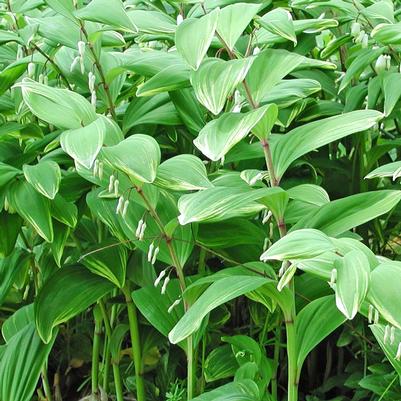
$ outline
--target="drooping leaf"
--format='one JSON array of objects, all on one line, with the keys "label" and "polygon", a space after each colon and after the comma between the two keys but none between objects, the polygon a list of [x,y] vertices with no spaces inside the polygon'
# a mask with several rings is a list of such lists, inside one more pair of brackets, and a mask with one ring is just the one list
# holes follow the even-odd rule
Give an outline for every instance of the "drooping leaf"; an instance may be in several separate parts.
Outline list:
[{"label": "drooping leaf", "polygon": [[183,340],[198,330],[204,317],[211,311],[217,307],[241,295],[245,294],[254,290],[270,281],[269,279],[263,277],[253,276],[234,276],[220,279],[212,284],[208,288],[197,300],[169,333],[169,339],[171,343],[175,344]]},{"label": "drooping leaf", "polygon": [[385,23],[379,24],[372,30],[371,34],[374,39],[380,43],[387,45],[397,45],[401,43],[401,23]]},{"label": "drooping leaf", "polygon": [[236,401],[255,401],[259,400],[259,392],[256,383],[251,380],[247,379],[243,379],[241,380],[237,380],[231,383],[226,384],[208,392],[206,392],[194,398],[193,397],[193,401]]},{"label": "drooping leaf", "polygon": [[399,290],[399,280],[401,277],[401,266],[399,262],[389,262],[391,261],[382,263],[373,270],[370,277],[371,279],[368,294],[368,300],[379,312],[382,317],[391,324],[401,330],[401,312],[398,306],[401,299],[401,293]]},{"label": "drooping leaf", "polygon": [[352,228],[356,227],[389,211],[401,200],[401,192],[389,190],[380,190],[353,195],[333,201],[322,206],[311,216],[304,216],[293,228],[315,228],[320,230],[330,236],[337,236]]},{"label": "drooping leaf", "polygon": [[102,118],[98,118],[94,121],[85,127],[64,131],[60,138],[60,142],[63,149],[70,156],[88,169],[92,168],[92,166],[103,144],[105,133],[105,126]]},{"label": "drooping leaf", "polygon": [[220,10],[217,8],[205,16],[198,19],[190,18],[183,21],[177,28],[175,36],[175,43],[178,51],[187,62],[194,70],[198,69],[211,43],[216,29]]},{"label": "drooping leaf", "polygon": [[127,248],[122,245],[116,244],[114,240],[112,243],[99,244],[98,247],[90,251],[83,257],[82,262],[91,272],[107,279],[115,285],[120,288],[124,287],[125,280],[127,260],[128,257]]},{"label": "drooping leaf", "polygon": [[209,222],[222,221],[234,217],[248,216],[256,213],[265,207],[261,204],[256,202],[256,200],[268,195],[269,189],[250,190],[246,191],[233,187],[215,187],[192,194],[184,195],[179,199],[178,206],[180,213],[179,220],[180,224],[184,225],[193,222]]},{"label": "drooping leaf", "polygon": [[297,317],[296,331],[297,335],[297,344],[298,356],[297,360],[298,372],[300,374],[303,363],[309,353],[313,349],[325,338],[345,321],[346,319],[342,313],[337,308],[335,303],[334,296],[326,296],[315,300],[314,300],[301,310]]},{"label": "drooping leaf", "polygon": [[27,105],[30,109],[32,113],[41,119],[60,128],[71,129],[80,128],[89,124],[96,120],[97,116],[93,107],[86,99],[77,93],[64,89],[53,88],[36,82],[30,79],[26,78],[15,86],[21,87],[24,100]]},{"label": "drooping leaf", "polygon": [[197,71],[193,72],[191,76],[191,82],[198,100],[202,104],[215,115],[219,114],[223,109],[228,96],[230,96],[241,81],[243,81],[253,62],[253,58],[240,59],[225,61],[221,59],[213,58],[207,58],[202,64]]},{"label": "drooping leaf", "polygon": [[0,237],[0,258],[8,256],[13,252],[16,241],[22,225],[22,220],[18,214],[10,214],[4,211],[0,211],[0,227],[2,227],[2,234]]},{"label": "drooping leaf", "polygon": [[26,180],[40,193],[46,197],[50,199],[54,199],[58,191],[61,178],[61,172],[59,167],[57,163],[49,160],[50,161],[42,161],[34,166],[28,165],[24,165],[23,170]]},{"label": "drooping leaf", "polygon": [[182,154],[171,158],[161,163],[157,170],[157,174],[155,184],[165,188],[177,191],[200,190],[212,187],[212,183],[208,180],[206,167],[200,159],[193,155],[187,154]]},{"label": "drooping leaf", "polygon": [[258,21],[262,26],[264,28],[271,32],[295,43],[297,43],[294,26],[291,14],[286,10],[282,8],[277,8],[267,13],[261,18]]},{"label": "drooping leaf", "polygon": [[39,379],[41,370],[51,350],[56,337],[56,331],[46,344],[42,342],[36,330],[34,323],[32,321],[11,337],[8,342],[0,362],[0,397],[5,400],[26,401],[31,400]]},{"label": "drooping leaf", "polygon": [[341,115],[327,118],[322,120],[306,124],[294,129],[288,133],[277,138],[273,146],[272,152],[276,175],[281,178],[292,162],[307,153],[315,149],[346,136],[369,129],[377,123],[383,116],[380,112],[373,110],[359,110]]},{"label": "drooping leaf", "polygon": [[337,259],[334,264],[337,272],[337,277],[335,290],[336,296],[336,304],[339,310],[344,314],[347,319],[352,320],[357,313],[362,303],[366,296],[368,290],[370,270],[368,258],[360,251],[355,250],[348,253],[341,259]]},{"label": "drooping leaf", "polygon": [[368,179],[386,177],[392,177],[393,180],[397,179],[401,174],[401,162],[399,161],[395,161],[397,162],[394,162],[382,165],[370,172],[365,178]]},{"label": "drooping leaf", "polygon": [[243,32],[260,9],[260,4],[244,3],[235,3],[227,6],[220,10],[220,14],[218,19],[217,30],[218,33],[230,50],[232,51],[237,41]]},{"label": "drooping leaf", "polygon": [[33,226],[40,236],[48,242],[53,242],[53,229],[50,212],[50,203],[49,199],[40,194],[26,181],[21,181],[16,183],[11,187],[8,195],[10,203],[20,216],[26,220]]},{"label": "drooping leaf", "polygon": [[113,289],[113,284],[81,267],[73,266],[62,268],[52,275],[50,279],[44,284],[35,300],[35,315],[36,327],[41,338],[46,343],[50,343],[54,327],[70,319],[83,311]]},{"label": "drooping leaf", "polygon": [[334,250],[335,247],[330,238],[321,231],[313,229],[302,229],[291,232],[276,242],[265,252],[261,256],[261,260],[265,261],[273,259],[280,260],[288,260],[309,259],[319,255],[325,252]]},{"label": "drooping leaf", "polygon": [[128,175],[129,177],[142,182],[151,183],[155,180],[159,163],[161,157],[159,145],[154,138],[148,135],[137,134],[131,136],[114,146],[108,147],[103,149],[102,154],[110,166]]},{"label": "drooping leaf", "polygon": [[138,32],[136,27],[125,11],[124,6],[121,0],[92,0],[87,6],[82,8],[75,12],[75,14],[78,18],[91,21],[98,22],[131,32]]},{"label": "drooping leaf", "polygon": [[268,110],[268,106],[263,106],[255,110],[252,110],[246,113],[225,113],[220,117],[209,122],[200,132],[198,136],[194,141],[195,146],[205,155],[210,159],[214,161],[222,159],[228,152],[232,148],[240,141],[260,122],[264,119],[265,114]]}]

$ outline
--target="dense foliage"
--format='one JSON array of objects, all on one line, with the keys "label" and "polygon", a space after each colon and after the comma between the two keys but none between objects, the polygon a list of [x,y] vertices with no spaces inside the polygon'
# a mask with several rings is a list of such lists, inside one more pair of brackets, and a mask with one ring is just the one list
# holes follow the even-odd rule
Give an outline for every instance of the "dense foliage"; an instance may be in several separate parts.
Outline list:
[{"label": "dense foliage", "polygon": [[291,2],[264,0],[191,0],[180,3],[173,0],[2,0],[1,5],[0,46],[0,314],[2,321],[2,344],[0,350],[0,401],[123,400],[154,401],[236,401],[401,400],[401,256],[400,242],[401,108],[401,8],[396,0],[295,0]]}]

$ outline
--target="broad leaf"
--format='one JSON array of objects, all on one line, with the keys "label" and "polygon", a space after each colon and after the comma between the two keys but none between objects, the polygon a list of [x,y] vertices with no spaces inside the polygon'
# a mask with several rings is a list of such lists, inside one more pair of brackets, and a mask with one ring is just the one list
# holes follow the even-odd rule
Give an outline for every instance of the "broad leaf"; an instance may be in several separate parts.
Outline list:
[{"label": "broad leaf", "polygon": [[261,18],[258,21],[262,26],[264,28],[271,32],[295,43],[296,45],[297,40],[291,14],[286,10],[282,8],[277,8],[267,13]]},{"label": "broad leaf", "polygon": [[255,110],[252,110],[246,113],[225,113],[217,119],[210,121],[200,132],[198,136],[194,141],[195,146],[205,155],[210,159],[214,161],[222,159],[228,152],[231,148],[248,135],[248,134],[258,123],[263,121],[265,114],[268,110],[268,106],[263,106]]},{"label": "broad leaf", "polygon": [[70,319],[83,311],[113,289],[113,284],[81,267],[72,266],[74,267],[65,267],[54,273],[48,281],[44,284],[35,300],[35,317],[37,330],[41,338],[45,343],[50,343],[52,336],[53,328],[62,323]]},{"label": "broad leaf", "polygon": [[102,119],[98,117],[95,121],[84,127],[65,131],[61,136],[60,141],[63,150],[75,160],[90,170],[103,144],[106,128]]},{"label": "broad leaf", "polygon": [[194,89],[196,96],[201,104],[202,104],[215,115],[219,114],[223,109],[228,96],[230,96],[239,83],[243,81],[247,73],[253,62],[253,58],[249,58],[226,61],[215,58],[209,58],[204,61],[198,70],[192,73],[191,78],[191,83]]},{"label": "broad leaf", "polygon": [[309,152],[315,149],[354,133],[360,132],[368,129],[375,125],[383,116],[380,112],[372,110],[360,110],[306,124],[294,129],[288,133],[277,138],[273,146],[273,158],[276,175],[280,178],[292,163],[300,157]]},{"label": "broad leaf", "polygon": [[53,227],[50,212],[50,200],[40,194],[26,181],[19,181],[11,187],[8,195],[10,203],[20,216],[26,220],[33,226],[40,236],[48,242],[53,242]]},{"label": "broad leaf", "polygon": [[370,270],[368,258],[360,251],[355,250],[348,253],[341,259],[337,259],[334,264],[337,272],[337,277],[335,290],[336,298],[336,304],[339,310],[344,314],[347,319],[352,320],[355,316],[364,300],[368,290]]},{"label": "broad leaf", "polygon": [[151,183],[155,180],[158,166],[160,162],[161,155],[159,145],[153,137],[147,135],[137,134],[131,136],[114,146],[108,147],[103,149],[102,154],[110,166],[126,174],[132,179],[147,183]]},{"label": "broad leaf", "polygon": [[59,189],[61,178],[61,172],[58,164],[53,161],[42,161],[37,164],[32,166],[28,165],[23,165],[23,170],[26,180],[40,193],[46,197],[50,199],[54,199]]},{"label": "broad leaf", "polygon": [[177,28],[175,36],[175,43],[178,51],[191,67],[195,70],[197,70],[203,59],[212,41],[217,25],[219,14],[219,9],[217,8],[210,13],[198,19],[194,19],[192,18],[184,20]]},{"label": "broad leaf", "polygon": [[176,325],[169,333],[169,339],[171,343],[175,344],[183,340],[192,334],[200,328],[203,318],[211,311],[221,305],[239,296],[252,291],[267,283],[271,280],[263,277],[251,276],[234,276],[221,279],[213,283],[197,300],[184,315]]},{"label": "broad leaf", "polygon": [[261,255],[260,260],[265,261],[273,259],[278,260],[288,260],[309,259],[319,255],[325,252],[335,250],[335,246],[329,237],[319,230],[309,229],[302,229],[291,232],[276,242],[265,252]]}]

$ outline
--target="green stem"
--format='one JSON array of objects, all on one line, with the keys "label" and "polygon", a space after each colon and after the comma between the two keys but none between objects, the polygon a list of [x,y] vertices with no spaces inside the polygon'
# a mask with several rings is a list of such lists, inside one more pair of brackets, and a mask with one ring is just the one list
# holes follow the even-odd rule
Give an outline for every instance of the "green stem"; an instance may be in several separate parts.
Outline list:
[{"label": "green stem", "polygon": [[116,396],[116,400],[118,401],[122,401],[124,400],[123,393],[121,377],[120,373],[119,366],[118,364],[113,362],[112,365],[114,380]]},{"label": "green stem", "polygon": [[94,316],[95,324],[93,341],[92,352],[92,360],[91,379],[92,383],[91,384],[92,394],[95,400],[99,399],[98,398],[99,392],[99,363],[100,345],[100,341],[102,325],[102,319],[95,306],[94,312]]},{"label": "green stem", "polygon": [[129,284],[127,283],[125,287],[121,288],[124,295],[127,306],[129,324],[131,340],[135,372],[136,379],[137,401],[145,401],[145,389],[143,377],[142,366],[142,361],[138,322],[136,306],[133,302],[130,292]]},{"label": "green stem", "polygon": [[48,379],[46,366],[45,364],[42,368],[41,373],[42,382],[44,391],[46,398],[47,401],[52,401],[52,393],[50,385]]},{"label": "green stem", "polygon": [[105,342],[103,361],[103,388],[106,393],[108,392],[109,382],[109,374],[111,361],[110,352],[111,327],[110,322],[105,305],[103,299],[99,300],[99,305],[101,313],[104,323],[106,335]]},{"label": "green stem", "polygon": [[278,369],[280,352],[281,336],[281,325],[279,322],[275,330],[275,341],[274,345],[273,366],[273,374],[271,384],[271,390],[272,396],[274,400],[277,400]]}]

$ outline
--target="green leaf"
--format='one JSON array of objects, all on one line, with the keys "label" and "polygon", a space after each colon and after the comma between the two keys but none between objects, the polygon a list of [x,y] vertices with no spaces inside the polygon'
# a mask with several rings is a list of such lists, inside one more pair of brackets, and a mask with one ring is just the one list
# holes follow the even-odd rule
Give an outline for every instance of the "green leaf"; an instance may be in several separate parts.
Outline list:
[{"label": "green leaf", "polygon": [[397,179],[401,174],[401,161],[398,161],[390,163],[378,167],[368,174],[365,178],[368,179],[386,177],[392,177],[393,180]]},{"label": "green leaf", "polygon": [[335,304],[334,296],[324,296],[326,297],[319,298],[311,302],[301,310],[297,317],[296,324],[297,345],[298,353],[297,363],[299,375],[301,372],[302,366],[308,354],[324,339],[343,323],[346,319],[343,315],[337,308]]},{"label": "green leaf", "polygon": [[3,324],[1,330],[4,339],[7,344],[14,335],[18,334],[23,328],[32,322],[34,322],[34,311],[33,304],[29,304],[24,306],[19,309],[8,318]]},{"label": "green leaf", "polygon": [[204,373],[206,382],[211,382],[222,379],[233,377],[235,373],[239,366],[235,357],[231,349],[231,345],[227,344],[216,348],[211,351],[207,357],[205,361],[204,369]]},{"label": "green leaf", "polygon": [[182,225],[194,222],[212,222],[221,221],[235,217],[249,216],[255,214],[265,207],[256,201],[264,196],[268,195],[270,190],[268,188],[264,189],[252,190],[245,191],[241,189],[233,187],[216,187],[190,194],[181,196],[178,203],[178,208],[180,212],[179,221]]},{"label": "green leaf", "polygon": [[187,62],[194,70],[198,69],[212,41],[217,25],[220,10],[217,8],[205,16],[198,19],[190,18],[183,21],[177,28],[175,36],[175,43],[178,51]]},{"label": "green leaf", "polygon": [[27,182],[23,181],[19,181],[10,188],[8,196],[10,203],[20,216],[26,220],[34,227],[38,234],[48,242],[53,242],[53,228],[50,213],[50,203],[48,198],[46,198],[40,194]]},{"label": "green leaf", "polygon": [[276,35],[280,36],[297,44],[297,40],[296,36],[293,22],[291,14],[286,10],[282,8],[277,8],[265,14],[262,18],[258,19],[258,23],[264,28]]},{"label": "green leaf", "polygon": [[[377,341],[384,352],[389,361],[396,371],[399,376],[401,376],[401,361],[395,358],[397,354],[397,349],[401,341],[401,334],[400,330],[396,330],[394,334],[394,341],[390,341],[387,337],[385,333],[386,329],[385,325],[379,324],[373,324],[369,326]],[[385,336],[387,341],[384,341]]]},{"label": "green leaf", "polygon": [[328,118],[303,125],[294,129],[288,133],[277,138],[272,145],[273,160],[277,177],[281,177],[292,163],[300,157],[309,152],[315,149],[354,133],[360,132],[368,129],[375,125],[383,116],[380,112],[373,110],[359,110]]},{"label": "green leaf", "polygon": [[370,277],[371,278],[368,295],[368,300],[379,312],[382,317],[391,324],[401,330],[401,309],[398,307],[401,301],[401,293],[399,289],[399,285],[401,277],[401,266],[399,262],[389,261],[382,263],[373,270]]},{"label": "green leaf", "polygon": [[17,176],[22,173],[21,170],[18,169],[12,166],[2,162],[0,162],[0,187],[4,186],[12,180]]},{"label": "green leaf", "polygon": [[175,344],[183,340],[195,332],[200,328],[203,318],[211,311],[224,303],[256,289],[261,286],[271,281],[267,278],[254,276],[234,276],[220,279],[212,284],[208,288],[196,301],[189,309],[175,326],[169,333],[169,339],[171,343]]},{"label": "green leaf", "polygon": [[216,161],[224,158],[228,151],[244,138],[248,135],[248,134],[258,122],[262,121],[268,110],[268,106],[263,106],[255,110],[252,110],[246,113],[225,113],[220,117],[209,122],[200,132],[198,136],[194,141],[195,146],[206,156],[211,160]]},{"label": "green leaf", "polygon": [[318,229],[330,236],[337,236],[349,230],[390,211],[401,199],[401,191],[384,190],[380,190],[353,195],[333,201],[320,207],[312,216],[306,216],[295,225],[293,229],[304,228],[313,228]]},{"label": "green leaf", "polygon": [[119,0],[92,0],[87,6],[78,10],[75,14],[78,18],[90,21],[98,22],[131,32],[137,32],[138,30],[125,11],[123,2]]},{"label": "green leaf", "polygon": [[4,211],[0,211],[0,226],[2,229],[2,234],[0,237],[0,258],[8,256],[13,252],[15,244],[21,228],[22,224],[22,220],[18,214],[10,214]]},{"label": "green leaf", "polygon": [[347,69],[345,75],[342,80],[339,88],[339,92],[343,91],[355,78],[359,78],[360,74],[385,51],[385,48],[381,48],[375,49],[367,48],[369,49],[363,49],[354,59],[350,65]]},{"label": "green leaf", "polygon": [[46,344],[43,343],[37,333],[34,323],[29,323],[11,338],[7,344],[0,363],[0,397],[2,400],[25,401],[31,401],[39,379],[41,370],[49,355],[56,337],[56,331]]},{"label": "green leaf", "polygon": [[113,289],[113,284],[81,267],[74,266],[62,268],[52,275],[50,279],[44,284],[35,300],[35,317],[37,330],[41,338],[45,343],[50,343],[52,336],[53,328],[79,314]]},{"label": "green leaf", "polygon": [[72,228],[76,226],[78,218],[78,211],[77,207],[74,203],[66,201],[60,194],[57,194],[55,198],[51,201],[51,210],[50,210],[52,217],[62,223]]},{"label": "green leaf", "polygon": [[24,165],[23,170],[26,180],[40,193],[46,197],[50,199],[54,199],[59,189],[61,178],[61,172],[59,167],[57,163],[53,161],[49,161],[45,160],[40,162],[37,164],[32,166],[30,165]]},{"label": "green leaf", "polygon": [[161,163],[157,170],[157,174],[155,182],[156,185],[175,191],[199,190],[209,188],[213,186],[207,178],[207,171],[203,162],[196,156],[188,154],[182,154],[173,157]]},{"label": "green leaf", "polygon": [[378,25],[372,30],[371,34],[374,39],[380,43],[387,45],[397,45],[401,44],[401,23],[399,22],[395,24],[389,24],[383,23]]},{"label": "green leaf", "polygon": [[34,115],[43,120],[58,127],[68,129],[73,129],[80,128],[89,124],[96,120],[97,118],[94,108],[86,99],[77,93],[64,89],[53,88],[36,82],[30,79],[26,78],[22,81],[14,86],[21,88],[24,101]]},{"label": "green leaf", "polygon": [[117,145],[105,148],[102,151],[102,155],[111,167],[121,171],[126,174],[132,179],[147,183],[151,183],[155,180],[161,156],[159,145],[155,139],[148,135],[137,134],[129,137],[122,141]]},{"label": "green leaf", "polygon": [[232,51],[238,39],[260,9],[260,4],[244,3],[235,3],[227,6],[220,10],[220,14],[218,19],[217,30],[218,33],[230,50]]},{"label": "green leaf", "polygon": [[96,158],[103,144],[105,132],[105,126],[102,118],[98,118],[94,121],[85,127],[64,131],[60,138],[60,141],[62,149],[75,160],[87,168],[91,169]]},{"label": "green leaf", "polygon": [[98,246],[87,253],[81,258],[82,262],[91,272],[107,279],[120,289],[124,286],[126,273],[126,268],[128,256],[127,248],[126,247],[115,242],[115,241],[99,244]]},{"label": "green leaf", "polygon": [[186,65],[180,64],[176,64],[167,67],[152,77],[144,83],[138,86],[136,94],[138,97],[143,96],[152,96],[159,93],[172,91],[181,88],[190,86],[190,69]]},{"label": "green leaf", "polygon": [[15,248],[12,254],[4,259],[0,259],[0,305],[4,302],[11,288],[19,274],[27,269],[30,263],[31,259],[29,254],[21,249]]},{"label": "green leaf", "polygon": [[203,105],[215,115],[219,114],[223,109],[227,99],[233,92],[239,83],[243,81],[253,62],[253,58],[240,59],[225,61],[221,59],[213,58],[207,58],[202,64],[198,70],[192,73],[191,78],[191,82],[198,100]]},{"label": "green leaf", "polygon": [[344,257],[335,261],[334,265],[337,271],[337,275],[335,291],[336,297],[336,304],[339,310],[344,314],[347,319],[351,320],[354,318],[366,296],[368,290],[370,270],[369,261],[363,252],[355,250],[344,255]]},{"label": "green leaf", "polygon": [[173,34],[177,28],[176,21],[168,15],[158,11],[135,9],[131,9],[127,14],[133,23],[137,28],[139,32],[143,33],[159,35],[157,34]]},{"label": "green leaf", "polygon": [[260,399],[258,389],[256,384],[252,380],[246,379],[241,380],[237,380],[234,382],[223,385],[211,391],[206,392],[201,395],[192,399],[192,401],[256,401]]},{"label": "green leaf", "polygon": [[386,74],[383,78],[383,84],[382,82],[383,87],[384,97],[384,112],[385,116],[389,116],[401,96],[401,92],[400,88],[401,84],[401,73],[392,73]]},{"label": "green leaf", "polygon": [[252,129],[252,133],[256,136],[262,141],[267,139],[269,136],[273,127],[276,122],[278,115],[278,108],[276,104],[268,104],[267,109],[264,115],[257,123]]},{"label": "green leaf", "polygon": [[302,229],[291,232],[276,242],[265,252],[261,255],[260,260],[265,261],[274,259],[277,260],[296,260],[309,259],[328,251],[335,250],[335,247],[330,238],[321,231],[313,229]]}]

